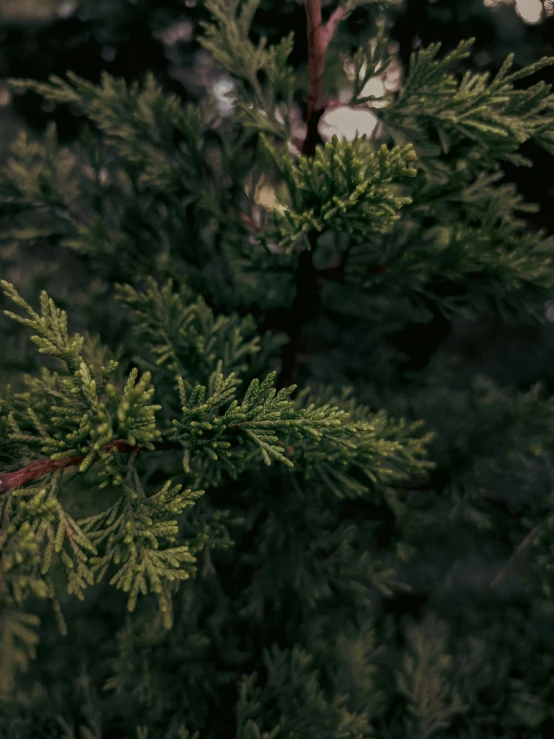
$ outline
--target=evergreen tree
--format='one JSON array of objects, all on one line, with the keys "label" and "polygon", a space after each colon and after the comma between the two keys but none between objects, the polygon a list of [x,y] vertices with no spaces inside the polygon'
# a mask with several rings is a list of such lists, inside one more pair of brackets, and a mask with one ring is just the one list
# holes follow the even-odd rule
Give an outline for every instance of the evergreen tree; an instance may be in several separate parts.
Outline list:
[{"label": "evergreen tree", "polygon": [[[365,83],[392,65],[385,2],[305,0],[308,64],[306,79],[289,64],[294,34],[271,43],[251,31],[259,0],[205,0],[200,42],[234,83],[225,109],[209,94],[199,103],[184,102],[149,75],[143,85],[104,74],[98,85],[72,73],[48,81],[14,80],[11,86],[76,110],[86,122],[77,143],[62,147],[52,126],[40,143],[20,135],[0,176],[3,359],[0,401],[0,738],[143,739],[429,739],[537,738],[554,732],[552,604],[554,396],[539,386],[511,388],[447,341],[422,362],[406,351],[419,325],[434,319],[501,322],[520,328],[544,322],[543,304],[554,295],[553,238],[529,227],[524,214],[533,209],[504,178],[503,167],[528,164],[520,149],[528,141],[554,154],[553,96],[545,82],[522,85],[554,58],[515,69],[511,55],[495,76],[462,70],[473,43],[467,40],[445,55],[436,43],[414,52],[402,89],[372,100]],[[363,7],[374,11],[365,43],[344,66],[351,107],[373,106],[380,121],[371,136],[325,141],[319,123],[330,102],[324,72],[340,58],[343,24]],[[33,249],[42,249],[52,264],[46,274],[34,268]],[[305,90],[305,126],[294,119],[295,101]]]}]

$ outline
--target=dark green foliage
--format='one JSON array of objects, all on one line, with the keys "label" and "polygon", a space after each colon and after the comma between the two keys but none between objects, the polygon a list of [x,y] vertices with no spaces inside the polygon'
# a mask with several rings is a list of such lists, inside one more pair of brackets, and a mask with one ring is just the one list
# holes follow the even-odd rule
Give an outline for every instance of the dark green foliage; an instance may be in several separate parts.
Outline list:
[{"label": "dark green foliage", "polygon": [[[305,81],[291,62],[295,41],[291,34],[273,45],[253,32],[258,0],[205,2],[201,43],[234,82],[231,109],[223,116],[209,91],[199,106],[186,103],[149,75],[141,85],[105,74],[97,85],[71,73],[46,82],[14,81],[13,86],[79,111],[85,122],[78,141],[61,147],[52,126],[41,143],[20,135],[0,175],[0,210],[4,354],[0,398],[0,738],[54,737],[140,739],[476,739],[549,737],[554,723],[552,608],[554,398],[539,384],[506,387],[492,367],[451,338],[415,368],[404,350],[417,325],[439,318],[456,327],[487,321],[544,333],[543,306],[554,295],[553,238],[531,228],[525,217],[533,209],[503,177],[504,163],[524,164],[519,147],[532,139],[551,156],[553,95],[543,82],[522,90],[514,84],[552,63],[550,58],[510,74],[511,58],[494,78],[458,70],[471,42],[445,55],[434,45],[415,53],[400,93],[384,93],[375,136],[318,145],[314,156],[297,155],[293,115]],[[353,56],[352,104],[365,105],[364,84],[394,61],[383,23]],[[28,255],[48,257],[55,269],[34,273]]]}]

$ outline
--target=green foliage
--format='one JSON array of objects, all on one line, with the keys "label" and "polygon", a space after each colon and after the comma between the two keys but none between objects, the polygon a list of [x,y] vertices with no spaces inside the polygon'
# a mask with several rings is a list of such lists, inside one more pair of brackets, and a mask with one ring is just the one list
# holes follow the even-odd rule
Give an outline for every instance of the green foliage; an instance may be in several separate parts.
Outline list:
[{"label": "green foliage", "polygon": [[[237,82],[237,103],[243,125],[280,138],[290,138],[290,112],[292,107],[295,84],[293,70],[286,64],[293,47],[293,33],[289,34],[274,46],[267,47],[267,39],[262,37],[256,46],[250,39],[249,35],[252,22],[261,0],[207,0],[206,7],[213,17],[213,22],[203,22],[204,35],[201,39],[202,46],[212,53],[215,62],[229,73]],[[266,82],[263,86],[259,79],[260,72],[264,74]]]},{"label": "green foliage", "polygon": [[2,671],[0,675],[0,698],[7,701],[13,694],[16,669],[26,670],[30,659],[34,659],[36,655],[36,646],[39,640],[36,628],[40,622],[36,615],[9,608],[4,602],[0,618],[0,646],[3,656]]},{"label": "green foliage", "polygon": [[[442,152],[447,153],[464,139],[472,144],[466,155],[466,163],[477,171],[483,167],[496,168],[498,160],[521,164],[527,162],[516,150],[532,137],[548,151],[552,152],[551,112],[553,100],[549,85],[542,81],[525,89],[516,89],[514,84],[553,63],[552,58],[544,58],[534,64],[509,74],[514,58],[513,53],[508,57],[494,79],[489,82],[487,73],[477,73],[468,70],[458,82],[451,70],[469,56],[469,51],[474,41],[470,39],[460,43],[455,50],[441,59],[436,60],[441,44],[436,43],[412,55],[409,74],[405,84],[395,101],[383,113],[390,130],[397,130],[418,148],[418,141],[424,144],[433,129],[438,135]],[[430,158],[438,155],[439,149],[426,147]]]},{"label": "green foliage", "polygon": [[332,142],[319,149],[313,158],[300,156],[297,163],[293,163],[289,157],[283,158],[279,163],[290,194],[290,207],[283,206],[282,211],[276,210],[274,217],[280,247],[286,250],[305,245],[307,233],[327,231],[346,232],[355,241],[380,233],[387,232],[399,218],[398,211],[412,200],[408,197],[394,196],[394,185],[416,176],[417,172],[412,165],[416,156],[411,146],[397,147],[389,151],[384,144],[377,153],[373,153],[369,144],[361,138],[351,143],[341,143],[335,135]]},{"label": "green foliage", "polygon": [[[204,255],[194,255],[193,261],[203,288],[219,279],[212,265],[215,258],[225,258],[219,252],[219,220],[229,218],[229,178],[235,177],[242,184],[250,167],[249,157],[241,150],[220,152],[213,144],[218,115],[213,99],[206,99],[199,105],[184,105],[177,96],[167,94],[150,74],[141,88],[137,83],[128,84],[105,74],[99,87],[69,73],[68,81],[53,76],[48,84],[25,80],[13,80],[13,86],[18,92],[33,91],[54,104],[69,105],[85,117],[90,127],[84,129],[76,150],[70,154],[57,145],[53,128],[49,135],[47,156],[41,147],[21,136],[12,149],[13,157],[3,174],[3,187],[6,215],[24,212],[26,229],[22,234],[17,222],[6,222],[6,238],[19,243],[22,237],[34,243],[60,244],[93,264],[97,275],[131,283],[137,271],[129,267],[130,263],[139,263],[138,274],[151,274],[166,277],[176,274],[171,255],[178,261],[191,248],[186,244],[200,233],[207,240]],[[202,277],[203,272],[211,273],[209,281]]]},{"label": "green foliage", "polygon": [[349,101],[348,105],[361,105],[374,99],[374,95],[366,96],[362,96],[361,94],[367,83],[377,74],[384,74],[394,58],[388,53],[389,41],[385,24],[381,24],[378,29],[378,33],[375,39],[370,39],[365,47],[358,49],[353,60],[354,64],[353,73],[353,86],[352,95]]},{"label": "green foliage", "polygon": [[[387,446],[368,423],[351,421],[349,412],[327,404],[298,407],[288,398],[294,388],[274,390],[275,372],[250,382],[241,403],[236,399],[237,373],[222,374],[223,360],[218,360],[206,386],[186,384],[180,372],[179,352],[193,359],[195,349],[199,361],[190,364],[202,377],[214,362],[213,348],[219,347],[228,365],[244,370],[242,357],[259,349],[257,341],[246,344],[236,319],[215,319],[211,310],[187,291],[174,295],[169,282],[162,291],[152,280],[147,291],[140,294],[129,286],[121,286],[120,298],[135,311],[139,332],[160,366],[167,360],[179,398],[180,414],[165,431],[158,430],[154,413],[163,406],[149,404],[155,389],[147,387],[152,376],[148,370],[137,384],[138,370],[132,369],[121,391],[110,381],[119,364],[112,360],[98,372],[82,360],[83,336],[68,336],[67,315],[43,292],[40,317],[8,282],[2,282],[5,293],[29,318],[5,310],[6,315],[38,333],[31,337],[39,352],[65,362],[67,377],[44,369],[40,378],[27,378],[28,391],[4,398],[10,440],[32,454],[39,450],[53,461],[75,456],[82,474],[98,459],[105,461],[101,488],[110,485],[121,493],[108,509],[76,521],[61,504],[56,476],[49,489],[23,488],[4,498],[8,537],[2,546],[4,567],[16,603],[22,603],[27,593],[56,599],[48,573],[55,553],[66,572],[67,592],[83,600],[85,588],[102,581],[110,569],[117,568],[109,583],[128,594],[128,609],[133,611],[139,594],[156,593],[166,629],[171,627],[171,584],[187,579],[195,572],[196,554],[210,541],[210,527],[204,527],[189,544],[159,547],[177,542],[181,514],[203,493],[167,482],[158,493],[146,496],[131,455],[125,474],[117,450],[123,439],[133,449],[155,450],[154,441],[184,450],[183,470],[190,475],[194,464],[194,479],[221,485],[225,471],[233,479],[253,466],[252,446],[268,466],[274,459],[292,468],[293,463],[284,453],[286,444],[302,442],[299,449],[323,442],[361,457],[367,465],[370,446],[374,446],[376,467]],[[389,455],[402,449],[397,440],[389,443]],[[28,497],[12,512],[12,502],[22,496]],[[241,322],[246,331],[253,329],[249,320]]]},{"label": "green foliage", "polygon": [[397,680],[399,691],[407,701],[409,717],[407,723],[410,732],[421,737],[431,737],[451,725],[453,717],[465,711],[466,707],[453,689],[449,672],[452,668],[452,661],[447,649],[444,625],[431,622],[409,629],[407,640],[409,647]]},{"label": "green foliage", "polygon": [[248,369],[248,361],[261,350],[260,336],[255,335],[255,322],[248,316],[242,319],[235,315],[215,315],[201,296],[195,295],[186,285],[182,285],[177,292],[173,292],[173,282],[169,281],[160,289],[154,280],[150,279],[145,290],[139,291],[128,285],[119,285],[116,295],[118,299],[132,314],[134,330],[140,343],[141,353],[137,360],[141,362],[148,360],[148,366],[162,382],[166,376],[179,376],[188,392],[199,381],[210,376],[220,362],[221,371],[226,374],[233,372],[241,374]]},{"label": "green foliage", "polygon": [[[37,332],[31,337],[39,352],[61,359],[66,365],[71,376],[66,377],[44,370],[42,376],[28,380],[29,390],[17,398],[18,404],[8,415],[8,422],[12,430],[12,438],[32,450],[38,448],[53,459],[61,459],[69,455],[85,455],[79,470],[85,472],[97,454],[106,457],[106,445],[116,438],[125,438],[131,446],[140,445],[153,450],[153,442],[161,436],[156,427],[154,415],[159,406],[149,405],[154,391],[148,387],[151,375],[146,372],[137,384],[138,370],[132,369],[121,393],[109,380],[119,364],[112,360],[107,367],[101,367],[98,377],[93,366],[87,366],[81,355],[84,339],[77,334],[69,338],[67,324],[67,314],[58,308],[44,291],[41,297],[41,317],[32,309],[9,283],[2,282],[5,293],[31,317],[25,318],[6,310],[6,315]],[[34,428],[35,434],[23,432],[22,426]]]},{"label": "green foliage", "polygon": [[[62,148],[52,127],[42,143],[20,136],[0,174],[0,252],[10,265],[2,284],[8,342],[1,369],[9,379],[0,394],[0,739],[118,736],[127,739],[405,739],[532,738],[549,735],[553,724],[552,541],[554,410],[551,376],[541,385],[524,341],[546,342],[541,310],[554,291],[552,237],[525,220],[532,207],[503,176],[501,162],[521,164],[520,145],[533,140],[552,154],[550,90],[541,82],[524,89],[521,83],[553,60],[512,72],[510,57],[495,78],[459,70],[469,57],[470,41],[440,59],[437,44],[415,53],[403,89],[373,109],[382,122],[371,138],[318,143],[314,156],[298,155],[297,105],[306,93],[292,33],[273,45],[254,29],[269,5],[258,0],[208,1],[199,8],[204,52],[234,81],[230,108],[221,114],[211,93],[199,104],[185,104],[149,74],[140,85],[104,73],[98,85],[72,74],[46,82],[16,81],[13,87],[80,112],[85,126],[78,141]],[[393,62],[382,17],[375,37],[355,54],[351,105],[366,105],[363,88]],[[527,371],[509,386],[517,348],[494,364],[463,337],[491,322],[489,342],[509,326],[511,344],[522,342]],[[424,340],[439,324],[449,332],[420,362]],[[16,363],[12,349],[26,354],[28,334],[42,365]],[[32,259],[48,255],[51,271],[32,273]],[[343,5],[355,21],[355,7],[388,3],[354,2]]]},{"label": "green foliage", "polygon": [[[16,140],[12,148],[14,158],[9,160],[1,175],[0,188],[2,199],[2,216],[14,216],[42,206],[63,207],[67,203],[62,193],[68,194],[77,184],[75,178],[71,178],[72,159],[68,152],[60,152],[57,144],[55,127],[50,126],[46,134],[44,144],[30,140],[23,131]],[[25,234],[18,234],[17,239],[25,238]]]},{"label": "green foliage", "polygon": [[[313,729],[320,737],[343,737],[347,739],[360,739],[371,736],[371,727],[363,714],[351,713],[346,706],[348,695],[335,694],[330,701],[322,688],[318,672],[313,667],[313,659],[310,654],[299,648],[281,650],[276,646],[264,655],[264,666],[267,673],[267,679],[260,685],[256,674],[243,678],[239,690],[239,699],[237,707],[238,723],[237,736],[243,739],[272,739],[280,736],[293,736],[299,739],[307,739]],[[316,717],[315,722],[306,726],[305,718],[306,712]],[[260,707],[268,704],[274,706],[272,711],[260,712]]]},{"label": "green foliage", "polygon": [[123,484],[124,495],[108,510],[83,521],[83,526],[95,545],[106,543],[105,552],[91,560],[92,570],[99,582],[112,565],[118,565],[118,570],[109,583],[129,594],[128,609],[134,611],[139,593],[155,592],[166,628],[171,628],[171,584],[188,579],[194,573],[195,553],[201,549],[207,538],[204,531],[192,543],[171,547],[160,548],[160,541],[176,542],[178,533],[178,518],[204,491],[183,490],[181,485],[172,486],[168,481],[157,494],[146,497],[135,469],[130,467],[127,480]]},{"label": "green foliage", "polygon": [[[11,80],[15,90],[35,92],[53,103],[74,105],[93,122],[106,137],[106,143],[113,148],[114,155],[133,163],[138,174],[137,184],[140,189],[182,190],[185,186],[191,193],[195,191],[195,178],[202,163],[198,150],[203,130],[209,123],[209,111],[205,108],[194,106],[184,106],[177,96],[164,93],[151,74],[147,79],[141,92],[137,83],[129,85],[108,75],[104,75],[100,86],[93,85],[74,74],[68,73],[68,82],[58,77],[52,77],[49,84],[42,84],[29,80]],[[176,130],[183,137],[176,158],[173,143],[173,135]]]}]

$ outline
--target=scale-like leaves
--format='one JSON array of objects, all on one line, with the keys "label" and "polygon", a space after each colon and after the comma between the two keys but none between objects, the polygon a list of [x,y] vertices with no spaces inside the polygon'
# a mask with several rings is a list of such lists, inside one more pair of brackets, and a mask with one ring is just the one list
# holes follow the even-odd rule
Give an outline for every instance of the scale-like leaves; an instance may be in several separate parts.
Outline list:
[{"label": "scale-like leaves", "polygon": [[[284,140],[290,136],[290,114],[295,86],[295,81],[292,68],[286,63],[293,47],[293,35],[289,34],[276,45],[268,47],[266,38],[261,38],[256,46],[250,38],[250,27],[261,0],[207,0],[206,7],[213,17],[212,21],[203,23],[204,34],[200,42],[211,53],[216,63],[235,79],[237,88],[234,102],[243,125]],[[260,83],[261,72],[267,79],[265,84]]]},{"label": "scale-like leaves", "polygon": [[187,507],[192,505],[204,491],[182,490],[182,485],[171,486],[170,482],[166,483],[160,491],[150,497],[146,496],[134,465],[130,463],[126,478],[122,485],[122,496],[106,511],[83,520],[80,525],[100,552],[90,562],[97,582],[101,581],[111,566],[117,568],[109,583],[129,595],[128,606],[130,612],[134,610],[139,595],[155,592],[166,628],[171,627],[171,589],[173,584],[188,579],[195,571],[196,554],[208,540],[205,532],[200,532],[195,541],[174,546],[163,546],[176,543],[179,532],[178,519]]},{"label": "scale-like leaves", "polygon": [[411,197],[399,194],[399,186],[418,174],[413,165],[416,157],[411,145],[389,149],[383,144],[376,153],[371,144],[362,138],[351,142],[341,142],[335,135],[331,142],[318,149],[314,157],[300,156],[295,163],[289,156],[281,157],[274,154],[290,193],[290,202],[272,211],[280,247],[287,251],[305,249],[308,233],[328,231],[349,234],[353,241],[365,239],[372,235],[387,232],[400,217],[399,210],[411,201]]},{"label": "scale-like leaves", "polygon": [[553,64],[554,58],[544,58],[534,64],[510,73],[514,58],[513,54],[509,55],[494,79],[489,80],[489,74],[466,71],[460,80],[453,73],[457,66],[468,57],[474,40],[470,39],[461,42],[455,50],[438,60],[441,43],[434,43],[412,55],[409,73],[405,83],[394,102],[383,110],[383,118],[390,131],[412,142],[421,156],[426,148],[430,156],[422,159],[431,166],[433,150],[427,147],[434,134],[438,138],[442,151],[447,154],[465,139],[472,146],[463,153],[476,172],[485,167],[495,168],[499,160],[521,165],[527,162],[517,151],[522,144],[533,138],[550,152],[554,151],[554,132],[552,121],[554,98],[550,93],[550,86],[542,81],[523,89],[516,87],[516,83]]},{"label": "scale-like leaves", "polygon": [[226,374],[233,372],[240,374],[245,371],[252,356],[260,351],[260,339],[255,334],[255,324],[250,317],[240,318],[236,315],[216,315],[201,297],[196,295],[185,284],[174,292],[172,280],[161,287],[151,278],[144,289],[137,290],[128,285],[119,285],[116,294],[119,301],[127,307],[133,319],[133,329],[140,343],[141,355],[137,360],[148,363],[149,368],[156,373],[160,367],[171,377],[180,376],[187,390],[191,390],[198,381],[205,380],[214,370],[218,362],[222,362],[222,371]]},{"label": "scale-like leaves", "polygon": [[[26,318],[10,311],[5,311],[6,315],[38,333],[30,337],[40,353],[51,355],[63,361],[70,373],[68,377],[44,371],[41,378],[28,378],[29,392],[19,396],[19,404],[9,410],[8,421],[12,438],[35,448],[39,446],[55,460],[73,455],[84,455],[79,469],[85,472],[97,455],[105,458],[107,445],[119,438],[125,438],[131,446],[140,445],[152,449],[154,441],[160,438],[154,415],[160,406],[149,404],[155,389],[149,386],[151,374],[146,371],[137,383],[138,369],[132,369],[122,391],[107,381],[119,364],[113,361],[101,369],[99,378],[93,366],[87,366],[81,355],[84,339],[77,334],[69,337],[66,312],[56,307],[54,301],[43,291],[41,298],[41,317],[21,297],[12,285],[2,281],[4,291],[30,318]],[[105,391],[102,398],[98,390]]]},{"label": "scale-like leaves", "polygon": [[[57,104],[62,103],[73,105],[89,118],[106,136],[105,142],[122,160],[133,164],[140,173],[137,181],[141,188],[185,191],[192,194],[203,163],[203,134],[214,117],[208,105],[184,105],[177,96],[164,93],[152,74],[148,76],[142,89],[135,83],[129,84],[104,73],[101,85],[92,84],[69,71],[66,80],[52,75],[48,83],[39,83],[32,80],[11,80],[14,90],[21,92],[31,90],[45,99]],[[178,132],[180,144],[175,147],[174,138]]]}]

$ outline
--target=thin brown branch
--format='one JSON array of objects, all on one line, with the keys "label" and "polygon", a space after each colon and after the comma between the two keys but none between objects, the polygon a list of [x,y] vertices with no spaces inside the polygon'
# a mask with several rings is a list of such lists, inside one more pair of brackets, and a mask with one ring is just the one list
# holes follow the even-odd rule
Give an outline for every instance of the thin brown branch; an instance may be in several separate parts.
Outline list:
[{"label": "thin brown branch", "polygon": [[318,130],[319,121],[325,110],[326,106],[323,84],[326,52],[336,30],[341,21],[347,14],[346,8],[340,4],[334,11],[326,24],[322,23],[321,0],[306,0],[307,35],[308,47],[308,98],[306,116],[307,129],[306,136],[302,148],[302,153],[307,156],[312,156],[315,152],[315,147],[320,141]]},{"label": "thin brown branch", "polygon": [[[322,23],[321,0],[306,0],[307,35],[308,51],[308,101],[306,115],[307,132],[301,151],[304,156],[314,156],[317,144],[321,142],[318,129],[319,121],[326,107],[323,85],[326,52],[339,23],[347,13],[346,9],[341,5],[334,11],[326,24]],[[310,317],[318,290],[318,274],[313,261],[313,255],[319,234],[313,230],[308,236],[309,247],[300,254],[296,278],[295,295],[288,316],[286,329],[289,336],[289,342],[283,347],[282,358],[282,368],[278,383],[280,388],[289,386],[294,383],[302,341],[302,331]]]},{"label": "thin brown branch", "polygon": [[[48,458],[36,460],[21,468],[12,472],[0,473],[0,494],[21,488],[26,484],[59,470],[79,465],[86,457],[78,456],[59,460],[53,460]],[[108,452],[114,448],[123,453],[129,453],[135,457],[140,451],[146,451],[143,447],[130,445],[124,438],[110,442],[103,448]],[[183,445],[177,440],[167,440],[157,444],[153,451],[163,451],[176,450],[183,451]],[[230,425],[230,428],[240,428],[242,423]],[[100,459],[98,454],[94,461]]]},{"label": "thin brown branch", "polygon": [[[26,484],[57,470],[78,465],[84,460],[84,457],[80,456],[58,460],[46,459],[35,460],[24,467],[14,471],[5,473],[0,475],[0,494],[12,490],[21,488]],[[116,447],[121,452],[126,452],[139,451],[141,447],[133,447],[125,440],[121,439],[109,443],[105,447],[106,452]]]},{"label": "thin brown branch", "polygon": [[249,216],[241,212],[239,215],[240,220],[249,228],[258,233],[262,230],[260,226]]},{"label": "thin brown branch", "polygon": [[333,12],[329,18],[324,28],[326,44],[326,48],[327,48],[336,30],[342,21],[350,11],[345,7],[341,3]]}]

